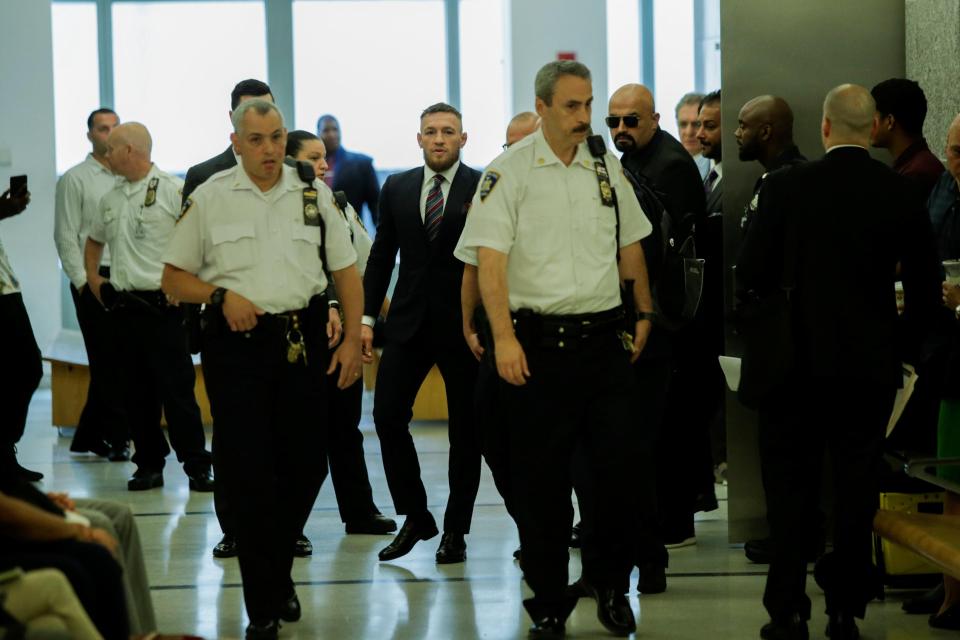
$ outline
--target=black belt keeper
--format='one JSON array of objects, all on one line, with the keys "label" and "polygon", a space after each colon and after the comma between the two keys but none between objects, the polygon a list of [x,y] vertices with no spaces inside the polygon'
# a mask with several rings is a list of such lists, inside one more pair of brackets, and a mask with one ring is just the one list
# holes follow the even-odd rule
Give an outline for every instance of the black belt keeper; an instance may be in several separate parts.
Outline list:
[{"label": "black belt keeper", "polygon": [[539,315],[528,309],[522,309],[512,314],[516,335],[521,345],[555,349],[576,349],[589,340],[599,338],[613,338],[622,325],[624,313],[622,308],[618,307],[607,311],[595,313],[570,315]]}]

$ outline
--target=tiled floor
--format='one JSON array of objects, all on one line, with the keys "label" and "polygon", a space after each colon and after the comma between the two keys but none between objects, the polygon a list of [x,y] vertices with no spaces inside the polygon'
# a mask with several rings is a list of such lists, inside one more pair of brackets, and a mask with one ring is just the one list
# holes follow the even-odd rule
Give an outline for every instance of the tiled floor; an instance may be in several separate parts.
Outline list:
[{"label": "tiled floor", "polygon": [[[281,638],[314,639],[424,639],[523,638],[529,621],[519,604],[527,591],[511,555],[517,544],[516,532],[485,469],[465,564],[438,566],[432,561],[438,539],[419,544],[410,555],[390,563],[378,563],[376,553],[390,537],[344,535],[329,481],[324,487],[305,532],[315,545],[313,558],[295,561],[294,577],[304,611],[303,621],[283,627]],[[125,481],[134,468],[131,463],[109,463],[93,456],[69,454],[69,439],[50,426],[50,390],[39,390],[33,400],[27,432],[20,444],[21,463],[48,475],[41,487],[83,497],[107,498],[129,503],[138,517],[159,625],[166,632],[191,632],[207,638],[240,638],[245,624],[237,561],[213,559],[210,550],[220,536],[210,494],[189,493],[184,475],[168,460],[164,488],[137,494],[126,492]],[[721,509],[701,517],[697,524],[698,545],[672,552],[667,594],[631,598],[639,623],[638,637],[684,640],[756,638],[766,616],[760,604],[766,568],[746,562],[741,550],[726,543],[726,503],[721,499]],[[914,640],[957,637],[954,633],[930,630],[923,616],[907,616],[899,610],[904,593],[891,593],[885,602],[871,604],[862,630],[864,639]],[[424,424],[414,430],[434,516],[441,517],[446,496],[446,434],[442,425]],[[393,513],[368,405],[363,426],[375,498],[383,513]],[[609,637],[597,621],[591,601],[583,599],[567,624],[569,638]],[[822,594],[811,584],[815,615],[811,628],[813,638],[823,638]],[[571,556],[571,576],[579,575],[577,552]]]}]

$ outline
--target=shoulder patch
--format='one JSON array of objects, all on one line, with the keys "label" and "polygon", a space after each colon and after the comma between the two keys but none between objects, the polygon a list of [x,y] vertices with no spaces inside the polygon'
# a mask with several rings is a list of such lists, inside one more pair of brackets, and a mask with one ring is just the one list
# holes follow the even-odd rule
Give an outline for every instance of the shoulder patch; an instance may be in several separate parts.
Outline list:
[{"label": "shoulder patch", "polygon": [[177,221],[179,223],[189,211],[192,207],[193,203],[192,199],[188,197],[183,201],[180,214]]},{"label": "shoulder patch", "polygon": [[490,194],[501,177],[499,173],[495,171],[489,170],[484,174],[480,187],[480,194],[481,202],[485,201],[486,197]]}]

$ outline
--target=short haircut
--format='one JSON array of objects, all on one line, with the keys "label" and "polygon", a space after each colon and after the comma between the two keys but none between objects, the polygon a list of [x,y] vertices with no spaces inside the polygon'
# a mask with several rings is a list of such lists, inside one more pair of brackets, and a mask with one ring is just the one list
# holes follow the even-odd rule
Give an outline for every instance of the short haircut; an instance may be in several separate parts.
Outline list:
[{"label": "short haircut", "polygon": [[543,101],[546,105],[551,105],[556,83],[561,76],[570,75],[589,81],[591,80],[591,74],[587,66],[579,62],[571,60],[559,60],[549,62],[542,67],[535,76],[535,96]]},{"label": "short haircut", "polygon": [[266,115],[272,111],[277,113],[280,119],[282,127],[284,120],[283,115],[279,108],[273,103],[259,98],[254,98],[241,103],[234,109],[231,117],[233,127],[235,133],[239,133],[240,126],[246,113],[251,110],[262,116]]},{"label": "short haircut", "polygon": [[698,108],[698,113],[705,106],[712,105],[712,104],[721,102],[721,89],[716,90],[708,93],[700,100]]},{"label": "short haircut", "polygon": [[240,98],[243,96],[261,97],[267,95],[272,96],[272,92],[267,84],[259,80],[253,79],[246,79],[236,84],[231,93],[231,110],[235,110],[240,103]]},{"label": "short haircut", "polygon": [[830,120],[834,132],[832,137],[839,139],[846,137],[868,138],[873,127],[876,105],[870,93],[865,88],[858,85],[844,84],[832,89],[825,97],[823,108],[823,118]]},{"label": "short haircut", "polygon": [[285,156],[295,157],[300,151],[305,141],[312,140],[320,140],[315,134],[304,130],[294,130],[287,133],[287,142],[285,152]]},{"label": "short haircut", "polygon": [[421,113],[420,118],[422,119],[428,115],[439,113],[449,113],[454,115],[462,123],[462,115],[454,106],[441,102],[429,106]]},{"label": "short haircut", "polygon": [[876,103],[876,110],[884,115],[893,115],[897,123],[907,133],[911,135],[921,135],[927,111],[927,101],[923,90],[916,81],[900,78],[892,78],[879,83],[871,89],[871,93]]},{"label": "short haircut", "polygon": [[98,108],[100,109],[95,110],[89,114],[87,121],[88,131],[92,131],[94,124],[95,117],[98,115],[112,115],[116,116],[119,121],[119,117],[114,110],[104,107]]},{"label": "short haircut", "polygon": [[335,122],[339,125],[339,122],[337,118],[331,114],[324,114],[319,117],[317,121],[316,128],[318,132],[322,130],[322,123],[327,120],[331,120]]},{"label": "short haircut", "polygon": [[695,92],[691,92],[683,95],[680,99],[675,108],[675,118],[678,118],[679,110],[683,107],[693,105],[698,107],[698,112],[700,104],[704,98],[704,94]]}]

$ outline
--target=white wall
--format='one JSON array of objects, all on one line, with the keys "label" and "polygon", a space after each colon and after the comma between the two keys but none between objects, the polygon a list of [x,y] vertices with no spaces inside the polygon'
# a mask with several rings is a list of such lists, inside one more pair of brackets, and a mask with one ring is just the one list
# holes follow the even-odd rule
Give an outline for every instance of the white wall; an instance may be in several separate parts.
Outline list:
[{"label": "white wall", "polygon": [[593,126],[595,132],[602,133],[606,131],[603,119],[606,114],[608,93],[607,86],[606,16],[605,2],[601,0],[513,0],[510,4],[509,20],[508,57],[512,77],[513,99],[513,113],[535,110],[534,81],[536,73],[542,65],[555,59],[559,51],[576,51],[578,61],[583,63],[591,70],[594,99]]},{"label": "white wall", "polygon": [[0,133],[0,149],[8,151],[13,164],[0,167],[0,191],[6,190],[10,175],[28,174],[32,201],[25,212],[14,218],[0,222],[0,236],[23,290],[23,294],[40,349],[45,350],[55,337],[61,325],[60,277],[53,237],[54,192],[56,177],[55,160],[52,46],[50,0],[3,0],[0,4]]}]

